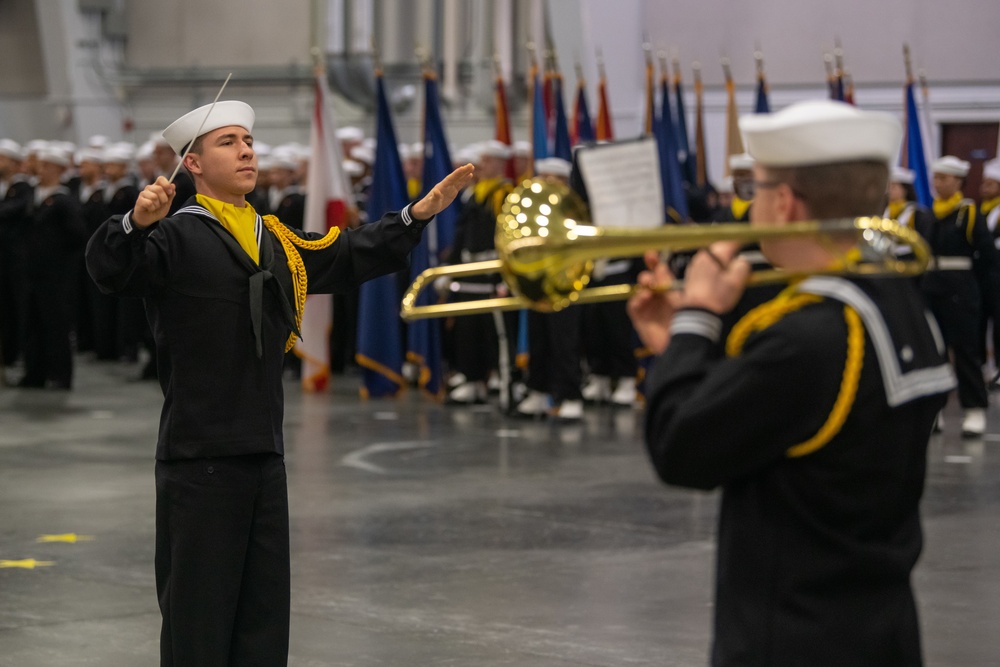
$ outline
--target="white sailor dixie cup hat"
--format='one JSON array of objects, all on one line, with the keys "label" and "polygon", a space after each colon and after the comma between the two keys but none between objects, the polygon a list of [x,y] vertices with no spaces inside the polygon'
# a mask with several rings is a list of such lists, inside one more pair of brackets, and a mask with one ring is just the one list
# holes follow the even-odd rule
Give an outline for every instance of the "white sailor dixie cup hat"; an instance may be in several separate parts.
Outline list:
[{"label": "white sailor dixie cup hat", "polygon": [[744,137],[747,152],[761,165],[776,167],[794,167],[871,160],[889,163],[896,156],[902,137],[902,126],[896,118],[887,113],[861,110],[847,103],[829,100],[797,102],[776,113],[747,115],[740,118],[739,124]]},{"label": "white sailor dixie cup hat", "polygon": [[970,163],[951,155],[946,155],[932,162],[930,172],[955,176],[961,178],[965,178],[968,174],[970,167]]},{"label": "white sailor dixie cup hat", "polygon": [[754,158],[746,152],[741,154],[734,154],[729,156],[728,161],[729,167],[731,171],[747,171],[753,169]]},{"label": "white sailor dixie cup hat", "polygon": [[195,133],[201,136],[222,127],[237,126],[252,132],[256,114],[249,105],[240,101],[218,101],[215,105],[209,104],[198,108],[186,114],[175,121],[163,131],[162,135],[179,156],[185,147],[196,138]]},{"label": "white sailor dixie cup hat", "polygon": [[983,178],[995,181],[1000,182],[1000,159],[994,159],[985,163],[983,169]]},{"label": "white sailor dixie cup hat", "polygon": [[914,184],[916,175],[914,171],[907,168],[896,166],[891,171],[890,178],[890,182],[904,184]]}]

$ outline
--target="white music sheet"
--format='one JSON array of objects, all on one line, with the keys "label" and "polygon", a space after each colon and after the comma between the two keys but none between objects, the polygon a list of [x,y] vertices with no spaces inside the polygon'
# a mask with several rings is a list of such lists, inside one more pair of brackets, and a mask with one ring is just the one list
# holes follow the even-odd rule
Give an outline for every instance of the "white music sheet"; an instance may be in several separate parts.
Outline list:
[{"label": "white music sheet", "polygon": [[604,227],[652,228],[663,225],[665,220],[664,200],[661,181],[657,144],[652,137],[639,140],[605,144],[580,149],[577,156],[577,162],[587,190],[593,224]]}]

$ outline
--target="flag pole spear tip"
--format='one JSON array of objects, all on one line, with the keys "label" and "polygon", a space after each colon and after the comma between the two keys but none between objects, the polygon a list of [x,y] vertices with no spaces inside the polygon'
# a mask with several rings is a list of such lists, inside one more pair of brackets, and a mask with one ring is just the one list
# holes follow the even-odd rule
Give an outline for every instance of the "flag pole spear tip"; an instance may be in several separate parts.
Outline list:
[{"label": "flag pole spear tip", "polygon": [[317,46],[310,47],[310,52],[313,62],[314,75],[321,76],[325,73],[325,66],[323,50]]},{"label": "flag pole spear tip", "polygon": [[172,183],[182,165],[184,160],[194,144],[196,139],[200,136],[208,118],[211,114],[222,93],[225,89],[232,76],[232,72],[230,72],[223,83],[211,105],[203,118],[194,135],[188,143],[167,183]]},{"label": "flag pole spear tip", "polygon": [[382,68],[382,64],[379,50],[377,45],[377,41],[373,33],[370,40],[371,55],[376,77],[381,77],[383,73]]}]

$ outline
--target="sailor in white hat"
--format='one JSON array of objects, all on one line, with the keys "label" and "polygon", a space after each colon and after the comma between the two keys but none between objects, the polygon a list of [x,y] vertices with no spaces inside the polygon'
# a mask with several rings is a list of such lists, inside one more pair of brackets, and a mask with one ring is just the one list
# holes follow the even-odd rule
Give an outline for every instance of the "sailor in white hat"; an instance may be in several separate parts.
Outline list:
[{"label": "sailor in white hat", "polygon": [[420,200],[356,229],[333,228],[326,236],[290,228],[271,215],[263,219],[244,200],[256,183],[257,161],[253,146],[254,111],[243,102],[219,102],[188,113],[163,132],[175,152],[185,153],[184,165],[193,177],[198,192],[174,216],[167,216],[177,189],[162,176],[142,191],[132,212],[109,219],[90,239],[86,264],[93,279],[107,292],[143,297],[156,342],[164,404],[156,452],[157,512],[156,575],[162,617],[161,652],[173,665],[284,665],[287,661],[290,595],[288,513],[282,429],[282,379],[284,356],[296,339],[307,293],[329,293],[404,268],[425,227],[469,182],[474,168],[468,164],[449,175]]},{"label": "sailor in white hat", "polygon": [[533,148],[531,142],[523,140],[517,140],[513,145],[514,171],[516,178],[520,179],[530,175],[530,170],[533,160]]},{"label": "sailor in white hat", "polygon": [[994,238],[996,246],[1000,250],[1000,199],[1000,158],[988,161],[984,164],[980,192],[981,203],[980,208],[980,214]]},{"label": "sailor in white hat", "polygon": [[[895,220],[900,224],[910,228],[924,230],[930,229],[933,222],[930,211],[918,203],[915,187],[916,174],[913,170],[898,166],[893,166],[890,173],[889,184],[887,190],[887,205],[882,216]],[[913,258],[912,250],[908,245],[900,244],[894,249],[898,257]]]},{"label": "sailor in white hat", "polygon": [[63,175],[72,167],[72,153],[63,144],[51,143],[35,152],[37,180],[23,235],[25,287],[24,299],[26,318],[23,327],[32,334],[25,337],[23,355],[25,373],[18,385],[27,388],[67,390],[72,388],[73,374],[73,352],[71,334],[74,323],[74,297],[79,281],[79,261],[87,237],[77,200],[62,182]]},{"label": "sailor in white hat", "polygon": [[[657,292],[670,278],[653,253],[629,309],[640,336],[657,358],[646,378],[646,448],[663,482],[702,489],[722,488],[714,614],[713,664],[813,664],[835,654],[838,665],[921,664],[921,646],[911,575],[922,545],[919,511],[927,446],[933,421],[955,383],[935,329],[911,278],[818,275],[790,284],[777,298],[750,312],[724,338],[722,315],[736,304],[750,268],[736,256],[739,244],[719,242],[692,259],[681,290]],[[740,121],[748,153],[753,156],[756,191],[750,227],[780,228],[805,220],[868,216],[881,211],[891,159],[896,155],[903,129],[894,117],[831,101],[796,103],[776,113],[745,116]],[[856,250],[854,234],[760,242],[773,264],[809,274],[832,269]]]},{"label": "sailor in white hat", "polygon": [[[20,144],[10,139],[0,139],[0,201],[5,201],[16,178],[27,183],[21,172],[21,164],[24,154]],[[12,199],[16,196],[16,192],[11,195]],[[1,225],[5,219],[0,219]]]},{"label": "sailor in white hat", "polygon": [[[1000,159],[994,159],[984,163],[980,188],[980,203],[977,219],[985,225],[996,248],[1000,253]],[[993,366],[997,369],[990,383],[990,390],[1000,389],[1000,338],[1000,284],[984,286],[982,290],[984,311],[983,330],[992,330],[992,340],[987,340],[987,354],[992,353]]]},{"label": "sailor in white hat", "polygon": [[[496,140],[488,140],[477,145],[477,181],[462,197],[462,207],[456,222],[456,234],[447,263],[457,264],[497,258],[494,240],[497,219],[507,195],[514,187],[506,175],[506,165],[512,151],[508,145]],[[457,404],[483,403],[487,396],[487,384],[491,371],[496,368],[496,356],[483,354],[484,349],[497,349],[497,331],[492,317],[488,315],[475,315],[467,317],[456,318],[453,331],[454,351],[453,376],[447,402]],[[453,301],[475,300],[493,292],[500,282],[497,276],[485,275],[466,278],[449,283]]]},{"label": "sailor in white hat", "polygon": [[11,367],[20,356],[23,337],[19,334],[23,329],[23,308],[14,295],[22,294],[26,278],[19,265],[23,260],[23,245],[21,234],[14,231],[22,229],[32,198],[32,186],[23,169],[24,149],[15,141],[5,138],[0,140],[0,210],[0,363]]},{"label": "sailor in white hat", "polygon": [[951,349],[959,384],[958,397],[964,411],[962,431],[966,437],[981,437],[986,428],[987,387],[983,381],[982,368],[985,363],[984,332],[981,327],[982,315],[1000,314],[1000,265],[992,237],[984,221],[978,216],[975,202],[964,195],[962,191],[971,166],[969,162],[952,155],[947,155],[932,162],[930,168],[935,196],[932,207],[934,223],[924,234],[935,257],[935,270],[924,276],[922,284],[928,303],[941,325],[946,341]]}]

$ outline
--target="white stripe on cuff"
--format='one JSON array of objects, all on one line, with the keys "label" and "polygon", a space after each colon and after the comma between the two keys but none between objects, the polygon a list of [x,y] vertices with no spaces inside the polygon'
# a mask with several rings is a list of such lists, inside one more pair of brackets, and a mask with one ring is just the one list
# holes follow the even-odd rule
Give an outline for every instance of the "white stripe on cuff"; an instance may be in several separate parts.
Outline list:
[{"label": "white stripe on cuff", "polygon": [[403,208],[400,214],[403,221],[404,225],[410,226],[413,220],[410,210],[412,205],[408,205]]},{"label": "white stripe on cuff", "polygon": [[718,342],[721,336],[722,322],[719,316],[708,312],[695,310],[687,310],[676,313],[671,324],[671,334],[692,334],[701,336],[713,342]]},{"label": "white stripe on cuff", "polygon": [[125,234],[130,234],[134,228],[130,220],[131,210],[124,215],[122,219],[122,223]]}]

